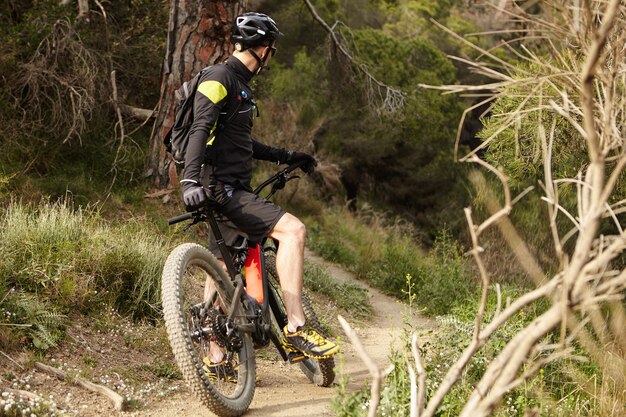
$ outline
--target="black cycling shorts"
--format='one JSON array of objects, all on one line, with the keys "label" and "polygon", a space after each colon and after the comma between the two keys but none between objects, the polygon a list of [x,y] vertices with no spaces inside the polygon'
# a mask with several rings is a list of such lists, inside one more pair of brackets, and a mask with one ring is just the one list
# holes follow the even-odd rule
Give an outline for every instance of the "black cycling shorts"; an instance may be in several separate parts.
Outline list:
[{"label": "black cycling shorts", "polygon": [[[232,190],[227,185],[224,189],[220,189],[215,197],[219,205],[217,211],[217,217],[219,228],[227,245],[233,245],[240,234],[247,237],[249,241],[258,243],[269,234],[285,212],[282,208],[249,191],[238,189]],[[219,258],[222,258],[217,245],[215,237],[211,234],[209,249]]]}]

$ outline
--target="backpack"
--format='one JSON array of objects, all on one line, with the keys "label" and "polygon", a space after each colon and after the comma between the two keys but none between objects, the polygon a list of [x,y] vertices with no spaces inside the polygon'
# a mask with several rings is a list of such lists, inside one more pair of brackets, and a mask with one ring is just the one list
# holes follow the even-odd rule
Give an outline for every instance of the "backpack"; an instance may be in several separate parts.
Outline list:
[{"label": "backpack", "polygon": [[175,164],[181,168],[184,167],[186,149],[187,148],[190,130],[194,120],[194,114],[193,109],[196,91],[201,77],[209,67],[205,67],[195,75],[192,79],[185,82],[175,91],[175,114],[174,123],[165,136],[163,142],[168,153],[170,153]]},{"label": "backpack", "polygon": [[[208,66],[201,70],[190,80],[183,83],[175,92],[175,114],[174,123],[165,136],[163,142],[168,153],[172,154],[172,159],[179,168],[184,168],[185,156],[188,144],[190,130],[194,120],[194,104],[195,96],[200,80],[203,75],[212,66]],[[237,113],[243,101],[239,101],[237,107],[233,113],[219,121],[217,125],[217,130],[223,130],[226,125],[230,122]],[[241,87],[240,82],[236,80],[239,89]],[[250,101],[255,102],[250,97]]]}]

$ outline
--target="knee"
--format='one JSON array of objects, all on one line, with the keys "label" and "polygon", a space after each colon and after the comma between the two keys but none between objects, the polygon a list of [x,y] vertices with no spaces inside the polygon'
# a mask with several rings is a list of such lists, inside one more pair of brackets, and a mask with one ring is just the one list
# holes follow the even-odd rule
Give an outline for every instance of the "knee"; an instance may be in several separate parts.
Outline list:
[{"label": "knee", "polygon": [[282,217],[269,235],[281,242],[289,242],[303,246],[306,238],[306,227],[299,219],[294,216],[287,213],[283,218]]},{"label": "knee", "polygon": [[304,243],[306,239],[306,227],[300,220],[296,219],[291,229],[291,234],[293,239],[297,241],[299,243],[304,244]]}]

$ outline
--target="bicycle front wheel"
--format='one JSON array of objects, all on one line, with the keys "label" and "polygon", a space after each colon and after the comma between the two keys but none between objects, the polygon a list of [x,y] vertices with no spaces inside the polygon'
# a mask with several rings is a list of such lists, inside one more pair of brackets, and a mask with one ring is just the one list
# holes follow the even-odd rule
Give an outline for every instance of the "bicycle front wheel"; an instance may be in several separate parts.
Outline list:
[{"label": "bicycle front wheel", "polygon": [[228,319],[234,287],[218,260],[203,246],[188,243],[176,247],[167,259],[162,275],[162,300],[165,323],[171,347],[178,365],[184,378],[192,390],[213,413],[223,417],[240,416],[247,410],[253,398],[255,387],[255,356],[250,334],[233,331],[240,324],[246,323],[240,303],[232,318]]},{"label": "bicycle front wheel", "polygon": [[[287,315],[279,279],[276,268],[276,259],[272,248],[267,248],[265,252],[265,268],[268,273],[269,289],[276,301],[276,307],[277,311],[273,311],[275,317],[272,319],[272,329],[282,343],[284,336],[283,330],[279,323],[287,323]],[[298,362],[300,369],[311,382],[319,386],[328,387],[333,383],[335,376],[334,369],[335,365],[333,356],[322,359],[318,359],[306,358]],[[321,334],[321,326],[310,299],[303,290],[302,299],[302,303],[306,318],[307,324],[316,330]]]}]

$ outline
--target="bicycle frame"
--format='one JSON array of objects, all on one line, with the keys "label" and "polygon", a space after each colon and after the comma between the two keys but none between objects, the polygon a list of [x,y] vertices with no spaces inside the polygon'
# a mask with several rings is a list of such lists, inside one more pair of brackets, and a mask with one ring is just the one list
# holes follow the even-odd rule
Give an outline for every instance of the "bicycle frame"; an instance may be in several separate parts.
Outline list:
[{"label": "bicycle frame", "polygon": [[[244,302],[244,280],[240,270],[235,266],[233,259],[239,252],[248,251],[249,243],[246,239],[242,245],[233,251],[229,250],[219,228],[216,217],[217,206],[213,202],[197,210],[168,220],[169,226],[193,218],[193,222],[185,227],[187,228],[199,222],[208,222],[215,239],[233,286],[233,291],[225,291],[231,308],[226,313],[230,322],[233,318],[239,305]],[[246,302],[259,305],[260,311],[252,312],[245,308],[248,323],[238,324],[236,328],[228,330],[229,332],[238,331],[246,333],[263,333],[275,345],[284,361],[290,358],[283,348],[278,337],[272,330],[269,321],[263,323],[269,316],[270,309],[281,328],[287,324],[280,314],[280,309],[272,291],[269,291],[269,281],[265,264],[266,237],[259,245],[260,257],[260,266],[262,277],[262,287],[263,301],[260,305],[256,300],[249,298]],[[299,178],[295,176],[289,177],[289,173],[302,166],[305,162],[300,162],[289,166],[266,180],[253,191],[257,195],[269,185],[273,184],[270,193],[266,198],[270,198],[277,190],[282,189],[289,180]],[[207,304],[212,303],[208,299]]]}]

